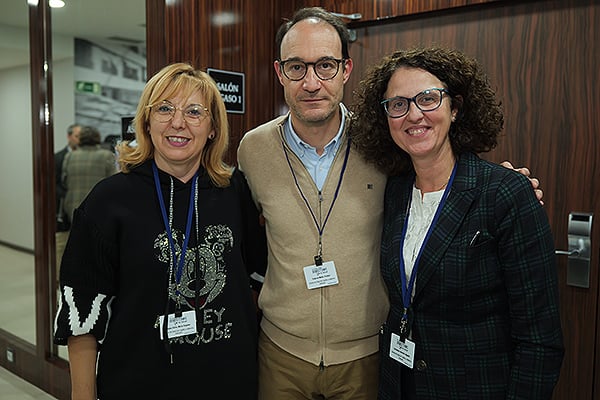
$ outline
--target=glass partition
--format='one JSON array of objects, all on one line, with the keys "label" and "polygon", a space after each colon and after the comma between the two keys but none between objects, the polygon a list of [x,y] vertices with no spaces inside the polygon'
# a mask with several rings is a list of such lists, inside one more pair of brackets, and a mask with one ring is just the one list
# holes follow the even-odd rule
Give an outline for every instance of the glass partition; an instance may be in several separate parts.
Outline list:
[{"label": "glass partition", "polygon": [[[48,120],[53,124],[55,154],[67,146],[67,127],[74,123],[94,126],[99,129],[108,148],[121,134],[121,118],[132,115],[146,78],[145,26],[145,0],[64,0],[65,4],[62,8],[51,8],[52,47],[51,74],[53,99],[49,109],[52,114]],[[0,157],[0,256],[0,329],[36,345],[36,309],[34,193],[32,129],[29,17],[29,5],[26,0],[6,2],[0,17],[0,110],[2,124]],[[57,289],[57,276],[51,276],[51,298]],[[66,357],[65,348],[59,348],[59,355]],[[58,244],[68,236],[68,232],[58,239]],[[52,171],[43,171],[43,175],[52,176]],[[60,248],[55,263],[59,264]],[[47,265],[53,271],[55,266]]]},{"label": "glass partition", "polygon": [[[51,12],[52,28],[52,38],[54,147],[57,169],[61,168],[60,160],[66,151],[78,151],[69,145],[68,128],[74,124],[94,126],[101,133],[102,146],[112,150],[115,143],[122,136],[122,120],[135,112],[140,93],[146,81],[145,12],[145,0],[75,0],[66,0],[63,8],[53,8]],[[56,234],[57,272],[63,248],[68,236],[67,230],[69,215],[61,215],[65,220],[64,229],[59,228]],[[57,351],[61,357],[67,358],[66,347],[60,346]],[[57,198],[58,210],[60,212],[60,198]],[[59,172],[57,185],[61,184]]]},{"label": "glass partition", "polygon": [[0,82],[0,118],[2,125],[0,152],[0,205],[0,275],[0,328],[35,345],[36,340],[34,259],[33,175],[30,74],[29,56],[28,5],[26,1],[12,1],[10,5],[0,13]]}]

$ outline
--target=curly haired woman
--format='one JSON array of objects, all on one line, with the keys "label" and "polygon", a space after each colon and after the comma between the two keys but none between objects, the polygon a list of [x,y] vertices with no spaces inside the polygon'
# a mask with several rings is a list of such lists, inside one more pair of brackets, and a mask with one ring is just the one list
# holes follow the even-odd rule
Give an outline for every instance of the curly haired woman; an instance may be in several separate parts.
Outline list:
[{"label": "curly haired woman", "polygon": [[381,331],[380,399],[549,399],[558,378],[564,350],[559,316],[557,277],[553,240],[546,214],[536,198],[526,177],[512,170],[480,159],[476,154],[494,149],[503,127],[503,117],[500,104],[478,62],[455,50],[432,47],[398,51],[384,58],[370,69],[359,88],[351,132],[352,141],[362,155],[390,177],[386,188],[384,222],[381,252],[381,268],[391,304],[387,320]]}]

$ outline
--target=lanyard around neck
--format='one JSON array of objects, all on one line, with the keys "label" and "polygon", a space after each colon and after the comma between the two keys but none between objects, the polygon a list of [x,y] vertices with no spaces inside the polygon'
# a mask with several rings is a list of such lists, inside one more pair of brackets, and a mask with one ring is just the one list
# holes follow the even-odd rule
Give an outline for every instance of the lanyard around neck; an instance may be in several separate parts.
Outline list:
[{"label": "lanyard around neck", "polygon": [[[177,257],[171,223],[172,216],[168,218],[163,196],[162,193],[158,173],[158,168],[153,160],[152,164],[154,180],[162,216],[166,231],[172,255],[171,257],[172,265],[175,269],[175,278],[177,286],[179,284],[183,270],[184,261],[190,235],[192,222],[192,218],[194,207],[194,193],[196,192],[198,176],[198,172],[194,175],[190,195],[185,233],[184,242],[179,257]],[[171,195],[170,213],[172,214],[173,204],[173,200]],[[173,191],[173,182],[171,177],[171,194]],[[177,293],[179,293],[179,289],[177,287]]]},{"label": "lanyard around neck", "polygon": [[[347,165],[351,146],[350,139],[348,139],[346,150],[342,167],[332,202],[322,224],[318,220],[308,200],[302,190],[298,181],[297,177],[290,160],[284,141],[282,140],[283,151],[296,186],[311,215],[319,235],[319,252],[318,257],[321,257],[322,237],[326,224],[338,197],[340,188]],[[322,201],[321,191],[319,189],[319,202]]]},{"label": "lanyard around neck", "polygon": [[447,185],[422,244],[415,260],[413,268],[410,276],[407,280],[403,250],[408,226],[412,197],[409,197],[408,205],[400,241],[400,256],[399,264],[403,304],[404,307],[401,326],[401,331],[404,329],[406,331],[401,333],[407,334],[407,312],[411,304],[411,299],[414,286],[421,257],[426,244],[430,237],[440,215],[451,188],[455,176],[458,163],[456,161]]}]

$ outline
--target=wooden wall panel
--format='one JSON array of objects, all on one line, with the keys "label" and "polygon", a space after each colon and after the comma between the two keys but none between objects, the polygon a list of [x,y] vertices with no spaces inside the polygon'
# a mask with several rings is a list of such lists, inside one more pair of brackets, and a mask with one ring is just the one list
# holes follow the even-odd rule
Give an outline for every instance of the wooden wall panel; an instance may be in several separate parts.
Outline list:
[{"label": "wooden wall panel", "polygon": [[[187,61],[202,69],[211,68],[244,73],[246,100],[244,114],[229,114],[231,139],[228,159],[229,163],[235,163],[237,145],[242,135],[248,130],[272,118],[280,112],[283,96],[272,65],[276,55],[274,41],[275,33],[281,22],[281,16],[290,4],[273,0],[247,1],[241,0],[213,1],[180,0],[167,3],[163,0],[147,0],[149,20],[154,25],[147,31],[149,76],[170,62]],[[228,19],[231,23],[222,23]]]},{"label": "wooden wall panel", "polygon": [[554,399],[587,399],[600,398],[600,382],[599,295],[598,248],[600,243],[600,167],[600,139],[598,133],[600,122],[600,82],[597,78],[600,62],[600,6],[597,1],[573,0],[550,0],[519,3],[498,2],[489,5],[401,18],[389,23],[357,28],[358,39],[350,48],[355,67],[351,79],[347,85],[345,101],[351,104],[351,92],[356,86],[367,65],[395,49],[422,44],[439,44],[458,48],[475,57],[483,64],[503,103],[505,114],[505,129],[498,148],[484,157],[497,162],[508,159],[517,165],[526,165],[541,179],[545,195],[545,208],[551,222],[557,248],[567,248],[567,215],[572,211],[593,212],[596,216],[592,239],[592,265],[589,290],[566,286],[567,257],[558,257],[562,319],[565,335],[566,355]]},{"label": "wooden wall panel", "polygon": [[[193,0],[146,0],[147,16],[148,75],[151,75],[170,62],[188,61],[203,69],[208,67],[245,73],[246,87],[246,114],[229,114],[231,141],[228,162],[235,162],[235,151],[243,133],[252,128],[269,120],[287,110],[272,64],[277,54],[274,39],[278,27],[286,19],[290,18],[296,9],[305,6],[319,5],[331,10],[342,12],[361,12],[367,18],[431,11],[503,0],[433,0],[413,2],[400,0],[374,1],[293,0],[282,2],[275,0],[246,1],[240,0],[199,1]],[[234,16],[236,20],[233,24],[219,26],[214,23],[214,19],[224,15]]]},{"label": "wooden wall panel", "polygon": [[[395,49],[423,44],[438,44],[458,48],[475,57],[483,64],[503,103],[506,116],[505,137],[490,157],[499,158],[510,155],[515,163],[531,165],[535,172],[566,164],[565,157],[571,155],[584,156],[599,143],[594,128],[600,125],[599,102],[594,93],[600,90],[600,83],[592,78],[598,72],[600,29],[595,27],[600,21],[598,6],[582,0],[533,2],[518,6],[497,5],[466,12],[449,12],[443,15],[407,18],[397,23],[358,29],[358,40],[350,46],[350,51],[355,63],[354,71],[346,88],[345,103],[352,103],[351,92],[357,85],[367,66]],[[550,174],[543,182],[546,190],[556,191],[556,195],[548,196],[547,210],[552,218],[556,214],[565,215],[557,207],[564,203],[569,194],[559,186],[554,174]],[[590,201],[598,196],[599,171],[590,167],[582,171],[581,181],[587,183],[578,203],[581,207],[593,205]],[[561,152],[543,160],[539,151],[540,146],[546,149],[556,144]]]},{"label": "wooden wall panel", "polygon": [[416,1],[406,0],[321,0],[298,1],[305,6],[320,6],[330,11],[345,14],[361,13],[362,17],[358,23],[351,23],[352,27],[360,26],[363,22],[373,23],[371,22],[380,23],[386,19],[402,16],[413,15],[426,12],[439,11],[454,8],[500,1],[506,0],[420,0]]},{"label": "wooden wall panel", "polygon": [[167,63],[166,48],[167,50],[166,42],[167,34],[165,28],[165,17],[164,15],[166,6],[164,1],[158,0],[146,0],[146,39],[147,53],[146,57],[147,71],[147,77],[151,76]]}]

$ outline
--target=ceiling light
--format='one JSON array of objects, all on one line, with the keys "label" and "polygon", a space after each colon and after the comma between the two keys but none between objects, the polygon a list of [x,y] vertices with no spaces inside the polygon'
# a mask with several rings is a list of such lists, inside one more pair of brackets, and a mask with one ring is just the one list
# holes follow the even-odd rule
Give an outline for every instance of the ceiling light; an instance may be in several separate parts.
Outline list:
[{"label": "ceiling light", "polygon": [[239,17],[235,13],[229,12],[221,12],[215,14],[211,17],[211,21],[214,26],[220,27],[227,26],[235,24],[239,21]]},{"label": "ceiling light", "polygon": [[65,6],[65,2],[62,0],[49,0],[49,6],[52,8],[61,8]]}]

